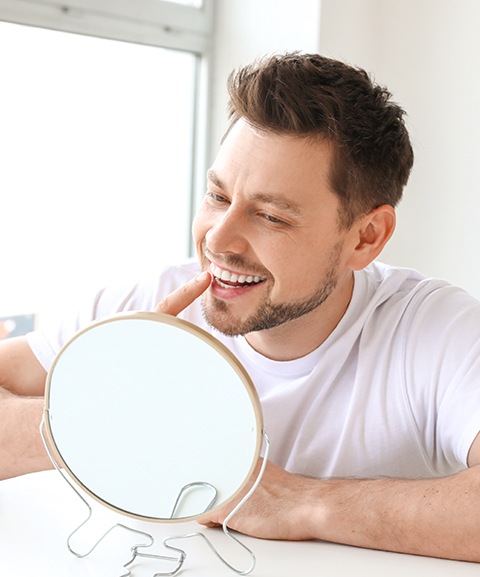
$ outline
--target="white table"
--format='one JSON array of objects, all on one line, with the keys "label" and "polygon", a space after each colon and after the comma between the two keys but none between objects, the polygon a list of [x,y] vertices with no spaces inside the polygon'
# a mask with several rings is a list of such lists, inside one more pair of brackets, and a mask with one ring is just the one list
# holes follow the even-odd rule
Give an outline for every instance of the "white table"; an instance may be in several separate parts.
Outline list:
[{"label": "white table", "polygon": [[[127,531],[115,530],[88,558],[79,559],[67,550],[66,539],[85,517],[87,510],[72,489],[56,470],[22,476],[0,482],[0,576],[13,577],[117,577],[124,572],[122,567],[129,557],[130,547],[138,542],[138,537]],[[480,565],[369,550],[321,542],[284,542],[259,540],[241,536],[242,541],[255,552],[257,563],[251,577],[392,577],[412,575],[416,577],[453,577],[480,576]],[[152,534],[155,539],[154,551],[170,554],[163,550],[162,542],[165,537],[198,531],[206,533],[218,547],[225,551],[227,559],[242,568],[248,567],[249,559],[219,530],[202,528],[195,523],[151,523],[129,519],[97,504],[94,511],[95,522],[83,528],[83,544],[92,539],[101,526],[118,522]],[[216,558],[200,537],[175,542],[188,553],[181,575],[187,577],[236,576]],[[130,567],[133,577],[152,577],[158,571],[167,571],[173,568],[172,563],[143,559]]]}]

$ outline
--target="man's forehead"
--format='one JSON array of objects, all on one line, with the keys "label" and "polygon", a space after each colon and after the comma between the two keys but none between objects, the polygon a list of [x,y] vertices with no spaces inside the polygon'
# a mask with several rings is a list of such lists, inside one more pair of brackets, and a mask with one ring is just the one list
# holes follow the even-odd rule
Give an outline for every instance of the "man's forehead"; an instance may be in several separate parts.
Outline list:
[{"label": "man's forehead", "polygon": [[332,192],[330,178],[330,170],[332,154],[331,142],[323,140],[314,140],[310,138],[264,132],[252,127],[240,119],[230,133],[222,145],[213,164],[207,173],[209,184],[231,194],[239,189],[250,198],[254,196],[257,200],[274,204],[281,208],[300,213],[312,200],[311,196],[323,196],[323,192]]}]

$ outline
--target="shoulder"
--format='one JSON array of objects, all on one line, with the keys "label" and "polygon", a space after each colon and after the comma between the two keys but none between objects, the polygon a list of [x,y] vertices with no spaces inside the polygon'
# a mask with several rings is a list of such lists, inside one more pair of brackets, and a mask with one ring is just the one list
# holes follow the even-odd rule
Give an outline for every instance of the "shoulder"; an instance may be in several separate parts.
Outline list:
[{"label": "shoulder", "polygon": [[430,278],[400,269],[376,265],[368,274],[375,280],[378,295],[371,298],[377,305],[371,307],[364,331],[369,345],[374,343],[388,353],[388,360],[397,359],[399,372],[404,376],[404,382],[410,384],[410,395],[428,395],[429,390],[437,390],[437,403],[449,388],[458,388],[461,381],[477,382],[480,366],[480,302],[466,291],[443,280]]},{"label": "shoulder", "polygon": [[363,317],[363,335],[368,337],[368,341],[381,341],[386,346],[400,347],[417,357],[431,358],[432,345],[438,346],[441,341],[448,352],[448,356],[465,354],[467,350],[480,342],[480,302],[466,291],[443,280],[426,277],[415,271],[374,263],[359,274],[358,290],[359,294],[355,295],[358,318]]},{"label": "shoulder", "polygon": [[404,294],[415,290],[416,288],[427,280],[425,276],[413,269],[398,267],[375,261],[356,274],[364,278],[364,285],[368,291],[383,294],[387,297],[399,294]]},{"label": "shoulder", "polygon": [[409,311],[417,313],[421,310],[426,312],[436,310],[443,315],[455,315],[462,310],[467,309],[471,311],[478,310],[480,313],[480,302],[466,291],[441,279],[427,277],[412,269],[396,267],[377,262],[376,261],[360,272],[363,277],[361,284],[364,295],[368,295],[377,305],[387,308],[398,308],[405,312]]},{"label": "shoulder", "polygon": [[480,392],[478,381],[480,370],[480,302],[466,291],[443,280],[425,277],[413,271],[376,264],[362,274],[364,293],[370,296],[367,318],[362,329],[366,366],[380,376],[381,387],[388,383],[389,399],[397,395],[396,405],[403,408],[403,418],[411,420],[418,443],[432,467],[441,475],[465,467],[469,447],[479,430]]}]

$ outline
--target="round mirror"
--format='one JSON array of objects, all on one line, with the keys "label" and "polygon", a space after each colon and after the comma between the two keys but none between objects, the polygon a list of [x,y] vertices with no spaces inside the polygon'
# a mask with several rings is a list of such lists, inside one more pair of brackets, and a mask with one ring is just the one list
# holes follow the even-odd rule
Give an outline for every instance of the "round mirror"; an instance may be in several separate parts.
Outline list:
[{"label": "round mirror", "polygon": [[244,486],[253,472],[262,445],[262,416],[256,391],[248,375],[239,362],[219,341],[198,327],[174,317],[153,313],[130,313],[113,316],[95,323],[75,335],[58,353],[47,377],[44,435],[54,462],[96,499],[122,513],[147,520],[169,521],[192,519],[207,510],[219,507],[238,493]]}]

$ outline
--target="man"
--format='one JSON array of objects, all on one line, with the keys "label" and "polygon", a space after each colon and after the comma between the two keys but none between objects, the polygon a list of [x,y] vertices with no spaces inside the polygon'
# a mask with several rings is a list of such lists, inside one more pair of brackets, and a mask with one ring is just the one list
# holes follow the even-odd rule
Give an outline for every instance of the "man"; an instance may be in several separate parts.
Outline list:
[{"label": "man", "polygon": [[[0,354],[2,394],[2,464],[4,477],[49,466],[37,434],[46,372],[61,344],[91,320],[122,310],[157,310],[181,316],[209,330],[230,348],[247,369],[258,390],[272,451],[260,488],[231,521],[232,528],[258,537],[277,539],[323,539],[365,547],[480,562],[477,538],[480,527],[480,392],[480,304],[464,292],[440,281],[428,280],[413,271],[385,266],[375,261],[395,229],[395,210],[414,160],[401,109],[391,102],[389,93],[372,83],[364,72],[317,55],[288,54],[269,58],[238,70],[230,79],[230,125],[216,160],[209,171],[207,193],[194,222],[193,235],[201,267],[192,262],[167,269],[157,278],[128,289],[104,289],[71,321],[66,319],[61,328],[5,342]],[[220,523],[228,510],[201,519],[207,526]]]}]

